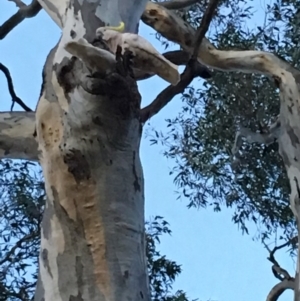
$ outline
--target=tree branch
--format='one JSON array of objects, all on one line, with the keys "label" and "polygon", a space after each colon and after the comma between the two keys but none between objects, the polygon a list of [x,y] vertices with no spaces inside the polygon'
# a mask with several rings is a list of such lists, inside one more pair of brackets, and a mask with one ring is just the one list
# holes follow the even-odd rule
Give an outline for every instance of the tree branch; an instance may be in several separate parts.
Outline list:
[{"label": "tree branch", "polygon": [[289,280],[284,280],[275,285],[271,290],[268,295],[266,301],[277,301],[281,295],[285,290],[290,289],[294,290],[295,284],[294,278]]},{"label": "tree branch", "polygon": [[208,6],[204,14],[199,27],[197,30],[195,37],[194,48],[193,52],[192,59],[196,59],[198,55],[199,49],[203,39],[205,36],[206,32],[207,32],[213,17],[215,10],[218,6],[219,0],[210,0],[208,4]]},{"label": "tree branch", "polygon": [[[172,100],[177,94],[182,93],[185,89],[192,81],[195,77],[200,75],[203,71],[203,66],[198,63],[196,58],[192,57],[189,61],[186,68],[181,76],[180,82],[175,86],[169,86],[161,92],[151,104],[141,110],[140,119],[141,122],[144,123],[150,118],[156,114]],[[212,18],[214,9],[217,5],[218,0],[210,0],[208,7],[204,14],[197,32],[195,45],[195,49],[196,53],[199,46],[205,34],[209,27],[210,22]]]},{"label": "tree branch", "polygon": [[[212,68],[224,71],[241,71],[245,73],[256,73],[281,77],[280,69],[284,69],[292,74],[298,83],[300,83],[300,71],[298,70],[282,59],[270,53],[259,51],[224,51],[216,49],[210,41],[204,37],[201,42],[197,56],[197,59],[203,64]],[[153,28],[164,37],[170,41],[177,43],[185,50],[192,54],[194,50],[193,43],[196,32],[190,25],[171,11],[163,7],[156,3],[148,2],[145,10],[142,16],[142,21]]]},{"label": "tree branch", "polygon": [[173,0],[169,1],[159,2],[159,4],[167,9],[173,10],[177,10],[182,9],[200,2],[199,0]]},{"label": "tree branch", "polygon": [[272,264],[273,262],[272,271],[275,277],[281,281],[272,288],[268,295],[266,300],[269,301],[277,301],[281,294],[287,289],[294,289],[295,282],[294,278],[290,276],[288,272],[280,266],[275,257],[275,252],[289,245],[297,243],[298,239],[298,236],[295,236],[283,244],[278,246],[275,246],[272,250],[263,242],[265,246],[266,250],[267,249],[269,253],[268,261],[269,260]]},{"label": "tree branch", "polygon": [[9,92],[12,98],[12,101],[11,110],[13,109],[14,103],[16,103],[20,105],[24,110],[28,112],[32,111],[16,94],[14,90],[13,82],[9,71],[8,68],[1,63],[0,64],[0,69],[4,74],[7,80]]},{"label": "tree branch", "polygon": [[35,112],[0,112],[0,158],[18,159],[22,159],[34,161],[38,161],[38,146],[34,136],[35,128]]},{"label": "tree branch", "polygon": [[[188,52],[180,50],[175,50],[177,51],[172,51],[164,53],[163,52],[163,56],[171,62],[179,66],[182,65],[187,65],[189,61],[191,56]],[[198,76],[204,79],[212,78],[211,77],[211,73],[208,68],[199,63],[198,62],[197,72]],[[156,74],[150,73],[146,73],[141,70],[135,69],[134,70],[134,76],[136,80],[144,80],[149,78],[155,75]]]},{"label": "tree branch", "polygon": [[17,7],[21,8],[26,6],[26,4],[20,0],[9,0],[7,1],[14,2]]},{"label": "tree branch", "polygon": [[30,5],[25,5],[20,6],[21,2],[22,1],[13,1],[17,4],[16,5],[20,7],[18,11],[0,26],[0,40],[6,37],[6,35],[25,19],[30,18],[36,16],[39,11],[41,10],[41,6],[37,0],[33,0]]},{"label": "tree branch", "polygon": [[154,101],[150,104],[141,110],[140,116],[140,120],[143,124],[149,119],[160,111],[164,107],[179,93],[183,93],[185,89],[192,81],[197,74],[197,70],[194,70],[196,66],[193,61],[190,61],[181,76],[181,80],[176,86],[170,85],[160,93],[158,95]]}]

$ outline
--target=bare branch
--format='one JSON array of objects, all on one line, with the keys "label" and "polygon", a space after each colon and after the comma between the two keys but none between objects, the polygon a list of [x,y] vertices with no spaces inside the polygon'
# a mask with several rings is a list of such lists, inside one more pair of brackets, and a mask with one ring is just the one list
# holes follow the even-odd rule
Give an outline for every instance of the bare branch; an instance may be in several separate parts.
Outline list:
[{"label": "bare branch", "polygon": [[[191,56],[188,52],[180,50],[175,50],[177,51],[172,51],[164,53],[163,52],[163,56],[171,62],[179,66],[182,65],[187,65],[189,61]],[[197,72],[198,76],[204,79],[212,78],[211,77],[211,73],[208,68],[199,63],[197,68],[198,68]],[[155,75],[154,73],[146,73],[141,70],[137,69],[134,69],[134,76],[136,80],[144,80],[149,78]]]},{"label": "bare branch", "polygon": [[[4,38],[5,38],[5,36],[26,18],[30,18],[36,16],[37,14],[41,9],[42,8],[37,0],[33,0],[29,5],[20,6],[20,7],[17,13],[16,13],[6,21],[0,26],[0,40]],[[22,1],[18,1],[19,5]]]},{"label": "bare branch", "polygon": [[[140,120],[143,124],[150,118],[156,114],[172,100],[177,94],[182,93],[185,89],[192,81],[196,77],[203,73],[203,66],[197,62],[197,58],[192,56],[188,63],[186,68],[181,76],[180,82],[175,86],[169,86],[161,92],[151,104],[141,110]],[[218,0],[211,0],[206,11],[205,12],[203,18],[197,31],[197,39],[195,43],[195,47],[196,53],[198,52],[197,48],[198,48],[209,26],[210,22],[212,18],[213,12],[217,4]]]},{"label": "bare branch", "polygon": [[12,101],[11,110],[13,109],[14,103],[16,103],[20,105],[24,110],[28,112],[32,111],[16,94],[14,90],[13,82],[9,71],[8,68],[1,63],[0,64],[0,69],[4,74],[7,80],[9,92],[12,98]]},{"label": "bare branch", "polygon": [[274,286],[269,293],[267,297],[266,301],[277,301],[281,295],[285,290],[290,289],[294,290],[295,284],[295,280],[293,279],[289,279],[291,280],[284,280]]},{"label": "bare branch", "polygon": [[272,250],[263,242],[265,246],[265,248],[269,251],[269,255],[268,260],[273,263],[272,270],[272,271],[274,275],[277,279],[281,280],[281,282],[277,284],[272,288],[267,297],[267,301],[277,301],[281,294],[287,289],[294,289],[295,281],[294,277],[291,277],[287,271],[281,267],[275,258],[275,252],[283,248],[292,244],[294,244],[298,241],[298,237],[296,236],[295,236],[283,244],[278,246],[275,246]]},{"label": "bare branch", "polygon": [[[141,110],[140,116],[140,120],[143,124],[149,119],[156,114],[172,100],[178,93],[183,93],[185,89],[192,81],[196,76],[199,76],[199,72],[202,72],[202,66],[200,66],[194,61],[190,60],[190,61],[181,76],[181,80],[179,82],[176,86],[170,85],[159,94],[153,102]],[[198,66],[201,70],[196,70]]]},{"label": "bare branch", "polygon": [[167,9],[173,10],[177,10],[182,9],[195,4],[201,1],[197,0],[170,0],[172,1],[159,2],[159,4]]},{"label": "bare branch", "polygon": [[14,2],[17,7],[21,8],[26,6],[26,4],[20,0],[9,0],[7,1]]},{"label": "bare branch", "polygon": [[35,128],[35,112],[0,112],[0,158],[21,159],[36,161],[38,160],[38,146],[34,136]]},{"label": "bare branch", "polygon": [[199,27],[197,30],[195,37],[194,48],[192,58],[195,59],[197,58],[200,46],[205,35],[209,27],[214,14],[216,8],[217,8],[219,0],[210,0],[208,4],[208,6],[204,14]]}]

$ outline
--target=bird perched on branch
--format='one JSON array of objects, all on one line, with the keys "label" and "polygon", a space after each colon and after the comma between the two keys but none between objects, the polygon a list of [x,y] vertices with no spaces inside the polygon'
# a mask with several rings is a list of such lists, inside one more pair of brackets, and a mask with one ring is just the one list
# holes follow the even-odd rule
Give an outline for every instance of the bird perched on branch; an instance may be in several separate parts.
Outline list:
[{"label": "bird perched on branch", "polygon": [[98,28],[96,32],[96,36],[106,42],[111,52],[115,54],[119,45],[122,49],[122,54],[127,50],[133,54],[133,67],[141,70],[145,72],[155,73],[157,75],[173,85],[176,85],[180,79],[180,75],[178,71],[178,66],[174,64],[168,60],[161,54],[146,40],[140,36],[136,34],[130,33],[122,33],[125,27],[122,21],[119,27],[102,27]]}]

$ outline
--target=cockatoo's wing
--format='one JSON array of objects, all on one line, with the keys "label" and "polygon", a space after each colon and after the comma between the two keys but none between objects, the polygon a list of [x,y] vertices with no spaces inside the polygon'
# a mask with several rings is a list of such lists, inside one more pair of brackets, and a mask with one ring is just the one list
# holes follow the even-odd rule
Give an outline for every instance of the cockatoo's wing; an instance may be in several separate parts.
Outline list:
[{"label": "cockatoo's wing", "polygon": [[121,33],[107,27],[101,27],[97,29],[96,34],[99,38],[99,36],[105,41],[112,52],[115,53],[118,45],[122,48],[122,51],[128,50],[133,53],[134,57],[133,61],[134,65],[134,68],[147,72],[156,74],[165,80],[174,85],[178,83],[180,79],[180,75],[178,71],[178,66],[169,61],[162,55],[146,40],[140,36],[136,34],[128,33]]},{"label": "cockatoo's wing", "polygon": [[174,64],[168,60],[153,47],[147,40],[136,34],[128,33],[122,33],[122,45],[120,45],[123,49],[123,51],[127,49],[133,53],[134,57],[134,67],[144,71],[154,73],[156,74],[173,85],[176,85],[180,80],[180,75],[178,71],[178,66]]},{"label": "cockatoo's wing", "polygon": [[96,47],[90,44],[85,40],[85,39],[81,38],[77,41],[73,41],[69,42],[64,46],[65,50],[74,56],[80,58],[92,72],[105,72],[110,70],[114,67],[116,62],[115,57],[112,53]]}]

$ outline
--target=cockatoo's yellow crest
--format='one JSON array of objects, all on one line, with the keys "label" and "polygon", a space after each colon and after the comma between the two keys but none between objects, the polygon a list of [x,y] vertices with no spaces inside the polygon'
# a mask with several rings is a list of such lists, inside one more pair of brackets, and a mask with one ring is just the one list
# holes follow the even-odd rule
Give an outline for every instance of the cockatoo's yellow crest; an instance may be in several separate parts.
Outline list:
[{"label": "cockatoo's yellow crest", "polygon": [[125,23],[121,21],[119,26],[116,27],[108,26],[104,28],[110,29],[115,31],[123,33],[122,32],[124,31],[125,27]]}]

